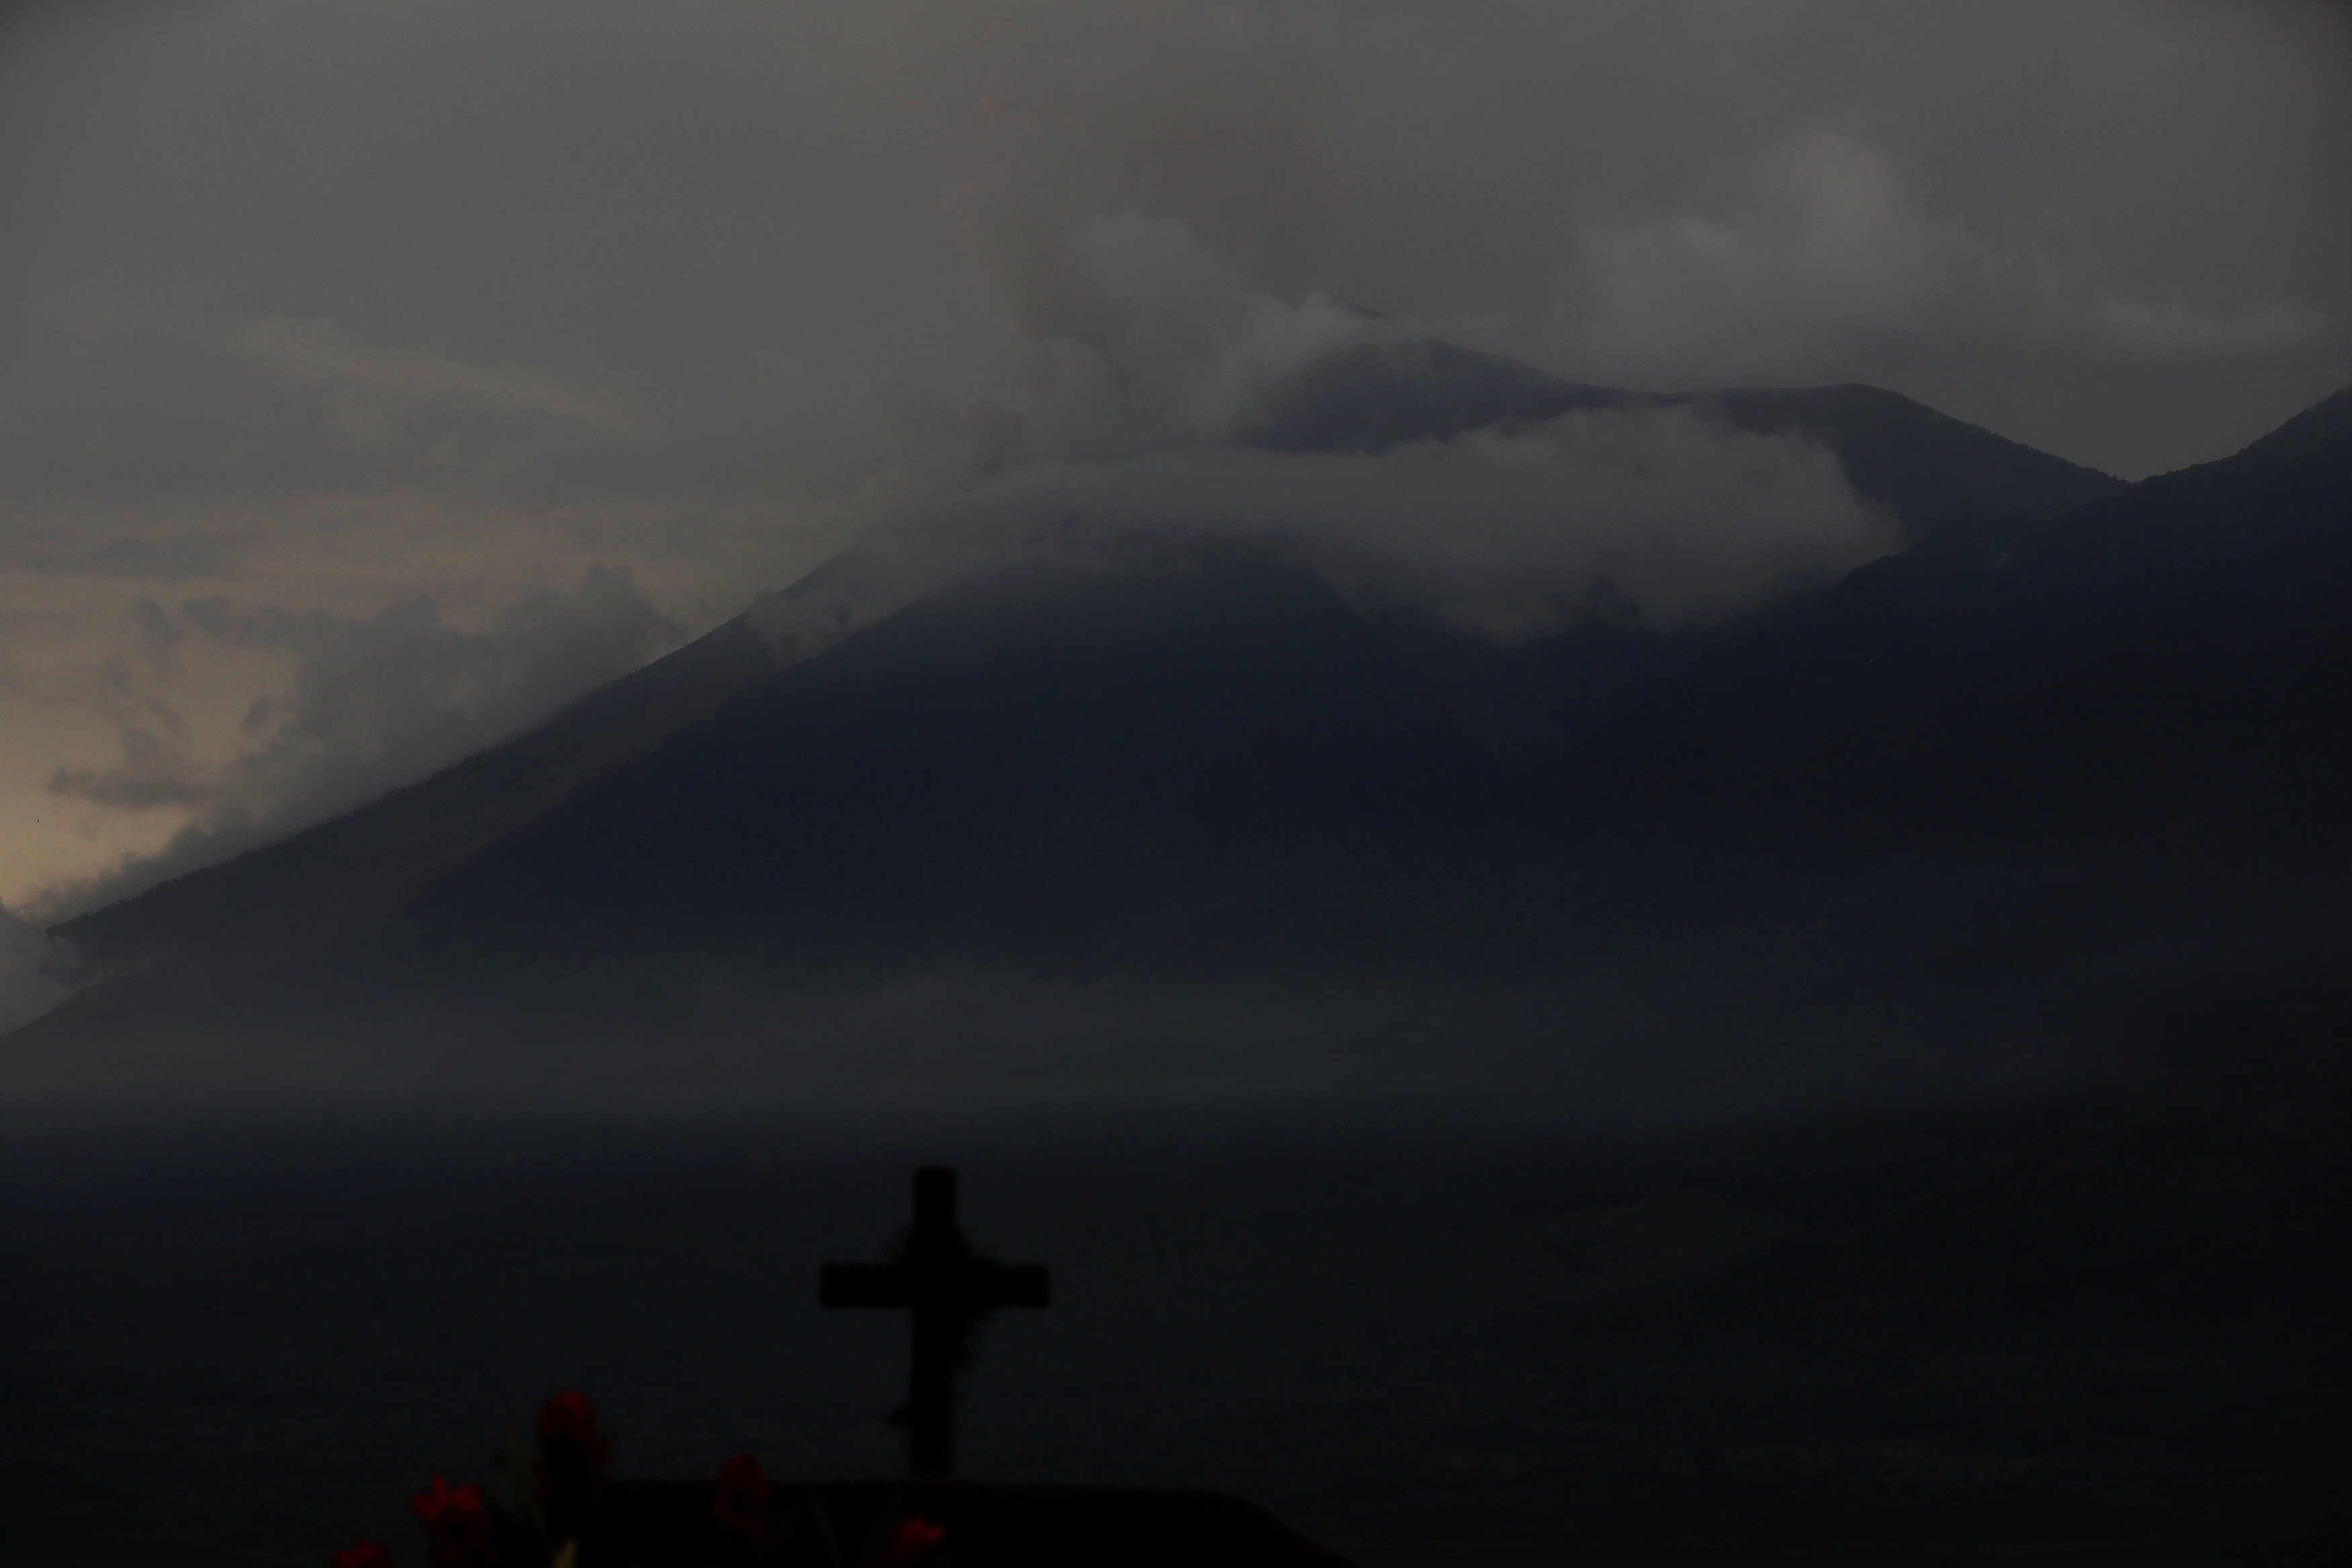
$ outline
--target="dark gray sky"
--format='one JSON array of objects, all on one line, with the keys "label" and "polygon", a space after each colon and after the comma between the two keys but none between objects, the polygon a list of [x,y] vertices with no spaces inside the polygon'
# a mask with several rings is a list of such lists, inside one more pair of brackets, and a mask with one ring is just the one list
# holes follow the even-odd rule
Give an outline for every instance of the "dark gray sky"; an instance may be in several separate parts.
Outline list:
[{"label": "dark gray sky", "polygon": [[[200,825],[228,843],[314,818],[496,738],[797,576],[879,516],[937,515],[991,402],[1053,435],[1039,494],[1098,494],[1088,465],[1216,444],[1220,413],[1356,306],[1580,380],[1649,388],[1869,381],[2072,459],[2134,476],[2223,455],[2352,377],[2352,19],[2307,0],[1570,0],[849,5],[784,0],[105,0],[7,12],[0,40],[0,899],[18,906]],[[1239,460],[1187,484],[1256,485]]]}]

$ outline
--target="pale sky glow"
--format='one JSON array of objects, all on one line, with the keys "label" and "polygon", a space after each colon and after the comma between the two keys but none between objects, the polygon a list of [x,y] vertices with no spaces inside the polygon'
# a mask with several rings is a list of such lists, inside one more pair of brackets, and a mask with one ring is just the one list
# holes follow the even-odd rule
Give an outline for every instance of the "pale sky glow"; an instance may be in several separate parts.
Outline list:
[{"label": "pale sky glow", "polygon": [[1085,493],[1086,466],[1216,444],[1263,371],[1348,328],[1350,305],[1581,381],[1655,389],[1870,381],[2073,460],[2133,477],[2225,455],[2352,377],[2352,18],[2305,0],[1979,0],[1955,6],[1795,0],[1391,3],[829,6],[762,0],[188,0],[18,7],[0,26],[0,904],[37,913],[194,822],[267,839],[501,738],[834,556],[869,518],[959,514],[993,405],[1037,416],[1019,454]]}]

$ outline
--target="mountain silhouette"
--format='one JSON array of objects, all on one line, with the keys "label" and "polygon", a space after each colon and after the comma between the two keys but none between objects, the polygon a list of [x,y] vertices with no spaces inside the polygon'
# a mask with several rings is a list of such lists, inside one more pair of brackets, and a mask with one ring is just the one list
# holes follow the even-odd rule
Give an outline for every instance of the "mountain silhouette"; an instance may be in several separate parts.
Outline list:
[{"label": "mountain silhouette", "polygon": [[[727,697],[775,672],[742,617],[575,705],[538,730],[290,839],[184,876],[59,927],[98,973],[143,967],[201,946],[258,936],[277,924],[295,933],[394,903],[610,768],[708,716]],[[1897,394],[1859,386],[1657,396],[1568,383],[1510,360],[1423,340],[1329,358],[1297,376],[1253,442],[1281,450],[1371,450],[1410,440],[1443,439],[1471,428],[1527,426],[1576,409],[1698,403],[1744,429],[1804,435],[1832,448],[1859,495],[1889,509],[1914,538],[1941,538],[2042,521],[2122,488],[2120,482],[1948,418]],[[1480,688],[1467,706],[1503,704],[1502,731],[1546,733],[1547,713],[1601,706],[1685,651],[1621,627],[1613,637],[1590,629],[1493,657],[1441,636],[1420,639],[1432,664],[1482,666],[1454,682]]]},{"label": "mountain silhouette", "polygon": [[[2340,393],[2234,457],[2128,487],[1868,387],[1724,392],[1675,399],[1575,386],[1495,358],[1432,344],[1421,361],[1316,368],[1256,441],[1346,450],[1555,417],[1565,409],[1692,402],[1746,429],[1799,432],[1834,449],[1856,489],[1901,514],[1912,545],[1760,625],[1673,636],[1605,615],[1507,649],[1402,611],[1364,611],[1297,566],[1232,544],[1073,564],[1019,563],[964,579],[813,656],[782,666],[742,619],[580,703],[539,731],[278,845],[167,883],[58,929],[102,980],[15,1036],[9,1050],[65,1077],[133,1043],[191,1060],[266,1039],[281,1063],[346,1040],[445,1036],[474,1053],[599,1029],[648,1042],[694,1024],[713,997],[759,1011],[780,994],[866,994],[943,972],[1084,987],[1125,975],[1178,988],[1206,976],[1547,976],[1633,944],[1665,952],[1760,910],[1795,959],[1784,988],[1829,995],[1903,923],[1846,893],[1908,857],[1942,857],[1904,893],[1906,913],[1987,853],[2063,891],[1980,897],[1964,938],[1926,932],[1942,986],[1970,986],[1982,925],[2056,925],[2161,933],[2140,894],[2194,901],[2232,887],[2250,899],[2299,864],[2310,942],[2328,941],[2343,834],[2326,808],[2347,679],[2347,398]],[[1897,1007],[1915,977],[1871,981]]]}]

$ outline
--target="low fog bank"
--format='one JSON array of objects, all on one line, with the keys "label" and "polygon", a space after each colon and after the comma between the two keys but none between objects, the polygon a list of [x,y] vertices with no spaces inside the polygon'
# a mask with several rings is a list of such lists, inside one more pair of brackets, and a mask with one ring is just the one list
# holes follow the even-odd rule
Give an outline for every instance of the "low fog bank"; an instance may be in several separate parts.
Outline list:
[{"label": "low fog bank", "polygon": [[71,990],[60,975],[66,954],[40,929],[0,905],[0,1035],[35,1019],[62,1000]]},{"label": "low fog bank", "polygon": [[203,1023],[136,1054],[84,1040],[68,1058],[16,1051],[0,1097],[18,1105],[177,1105],[197,1117],[257,1109],[456,1107],[478,1116],[551,1115],[677,1123],[757,1111],[848,1137],[890,1136],[908,1127],[992,1127],[1150,1113],[1258,1115],[1300,1107],[1377,1117],[1413,1106],[1582,1133],[1642,1132],[1786,1117],[1835,1105],[1997,1095],[2074,1072],[2064,1032],[2014,998],[1966,997],[1907,1016],[1909,998],[1787,998],[1749,955],[1695,950],[1581,963],[1549,977],[1262,975],[1181,983],[1129,975],[1080,982],[997,971],[920,972],[860,991],[759,990],[735,974],[618,1010],[583,1002],[473,1010],[432,995],[318,1014],[281,1006],[218,1030]]},{"label": "low fog bank", "polygon": [[752,1122],[830,1146],[878,1145],[914,1135],[1050,1135],[1124,1123],[1323,1122],[1364,1129],[1422,1118],[1535,1136],[1654,1138],[1713,1127],[1792,1124],[1820,1114],[2095,1093],[2242,1067],[2273,999],[2311,991],[2348,919],[2340,895],[2276,878],[2210,888],[2194,917],[2065,865],[1910,864],[1796,886],[1778,873],[1718,900],[1703,923],[1644,936],[1659,908],[1611,910],[1617,930],[1535,961],[1507,951],[1510,911],[1437,911],[1452,935],[1388,953],[1376,945],[1189,973],[1177,954],[1089,976],[969,962],[809,983],[716,954],[653,956],[624,976],[573,976],[569,990],[467,991],[446,980],[357,1003],[332,989],[215,1013],[195,994],[182,1030],[138,1051],[122,1050],[93,1026],[16,1037],[0,1075],[0,1104],[10,1117],[87,1127],[408,1116],[475,1125],[598,1126],[696,1137]]}]

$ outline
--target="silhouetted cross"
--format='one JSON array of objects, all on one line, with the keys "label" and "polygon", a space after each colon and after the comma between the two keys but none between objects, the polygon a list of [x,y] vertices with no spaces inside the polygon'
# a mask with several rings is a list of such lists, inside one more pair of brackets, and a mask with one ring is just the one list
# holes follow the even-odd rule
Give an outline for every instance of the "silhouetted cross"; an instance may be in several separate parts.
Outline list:
[{"label": "silhouetted cross", "polygon": [[950,1166],[925,1166],[914,1174],[914,1221],[886,1264],[824,1264],[820,1272],[821,1306],[911,1309],[912,1358],[908,1399],[898,1416],[908,1427],[909,1475],[946,1479],[952,1474],[952,1409],[957,1369],[971,1359],[971,1336],[996,1309],[1009,1306],[1044,1308],[1049,1303],[1050,1270],[1043,1265],[1007,1266],[974,1252],[956,1220],[957,1172]]}]

